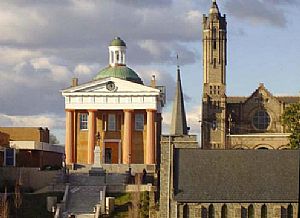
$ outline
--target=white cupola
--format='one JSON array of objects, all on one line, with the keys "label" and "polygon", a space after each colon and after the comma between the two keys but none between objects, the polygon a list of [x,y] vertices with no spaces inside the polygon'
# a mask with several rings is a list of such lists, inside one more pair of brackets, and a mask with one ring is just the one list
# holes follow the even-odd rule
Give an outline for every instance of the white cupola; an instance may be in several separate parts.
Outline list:
[{"label": "white cupola", "polygon": [[115,37],[111,42],[109,46],[109,65],[113,67],[116,66],[125,66],[126,64],[126,43],[119,37]]}]

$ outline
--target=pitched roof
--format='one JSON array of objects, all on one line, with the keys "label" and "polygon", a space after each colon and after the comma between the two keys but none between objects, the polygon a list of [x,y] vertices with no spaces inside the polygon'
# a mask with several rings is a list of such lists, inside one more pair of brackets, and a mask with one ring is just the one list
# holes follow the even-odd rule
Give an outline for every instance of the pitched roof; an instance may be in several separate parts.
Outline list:
[{"label": "pitched roof", "polygon": [[298,103],[296,102],[300,103],[300,96],[276,96],[277,99],[282,102],[289,104],[294,103]]},{"label": "pitched roof", "polygon": [[177,72],[177,76],[176,91],[173,104],[172,119],[171,121],[170,132],[171,135],[187,135],[188,132],[187,127],[186,117],[184,105],[184,101],[181,83],[180,73],[180,69],[178,67]]},{"label": "pitched roof", "polygon": [[299,151],[295,150],[214,150],[188,149],[175,149],[174,166],[174,180],[175,200],[183,202],[275,202],[292,202],[297,201],[298,197],[299,171],[298,172],[299,156]]}]

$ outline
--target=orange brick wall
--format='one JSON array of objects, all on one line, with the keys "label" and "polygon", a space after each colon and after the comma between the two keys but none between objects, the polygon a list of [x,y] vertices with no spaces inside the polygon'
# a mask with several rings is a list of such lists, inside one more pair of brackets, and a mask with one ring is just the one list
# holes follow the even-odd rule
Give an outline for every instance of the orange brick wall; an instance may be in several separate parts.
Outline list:
[{"label": "orange brick wall", "polygon": [[33,141],[44,142],[49,143],[49,131],[47,128],[45,129],[37,127],[0,127],[0,131],[5,133],[9,135],[11,141]]}]

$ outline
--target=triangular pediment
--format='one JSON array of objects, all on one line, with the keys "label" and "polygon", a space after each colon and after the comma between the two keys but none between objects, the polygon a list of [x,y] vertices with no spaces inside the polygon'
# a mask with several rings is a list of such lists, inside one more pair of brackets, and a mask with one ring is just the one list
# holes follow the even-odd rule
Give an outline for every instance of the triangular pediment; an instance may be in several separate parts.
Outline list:
[{"label": "triangular pediment", "polygon": [[113,93],[146,93],[144,92],[150,93],[157,93],[161,92],[157,89],[125,80],[113,77],[109,77],[104,79],[92,81],[75,87],[68,88],[62,91],[62,92],[66,94],[69,93],[87,93],[85,94],[92,93],[108,93],[106,94]]}]

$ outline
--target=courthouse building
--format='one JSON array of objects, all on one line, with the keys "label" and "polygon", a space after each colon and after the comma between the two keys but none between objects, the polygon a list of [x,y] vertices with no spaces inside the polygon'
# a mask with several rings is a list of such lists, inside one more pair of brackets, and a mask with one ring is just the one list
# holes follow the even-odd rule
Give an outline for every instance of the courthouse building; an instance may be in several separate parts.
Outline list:
[{"label": "courthouse building", "polygon": [[94,152],[95,146],[100,146],[100,162],[103,164],[156,164],[159,151],[159,142],[161,131],[161,111],[165,101],[164,94],[164,87],[157,87],[155,77],[152,77],[151,86],[144,85],[142,80],[135,71],[126,66],[126,45],[124,41],[117,36],[109,45],[109,66],[99,72],[92,81],[78,85],[78,79],[73,79],[72,87],[63,90],[62,93],[65,99],[66,121],[66,139],[65,146],[66,160],[67,164],[77,163],[80,164],[94,164]]}]

